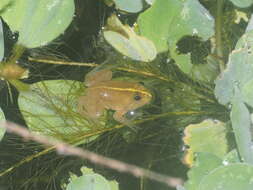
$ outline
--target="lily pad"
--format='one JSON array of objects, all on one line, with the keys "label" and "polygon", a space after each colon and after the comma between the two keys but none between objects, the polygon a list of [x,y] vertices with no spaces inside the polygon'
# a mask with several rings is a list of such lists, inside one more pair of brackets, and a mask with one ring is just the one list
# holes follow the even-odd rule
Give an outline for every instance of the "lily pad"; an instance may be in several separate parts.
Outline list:
[{"label": "lily pad", "polygon": [[18,43],[28,48],[32,48],[41,46],[45,45],[60,35],[65,30],[72,20],[74,13],[75,8],[73,0],[20,0],[16,1],[8,0],[1,0],[0,9],[10,3],[10,5],[1,15],[8,24],[12,31],[19,31],[19,36]]},{"label": "lily pad", "polygon": [[141,0],[114,0],[115,1],[115,5],[117,9],[131,13],[136,13],[142,10],[143,8],[143,1]]},{"label": "lily pad", "polygon": [[118,190],[118,183],[115,181],[109,181],[105,179],[102,175],[96,173],[91,169],[83,167],[82,170],[81,168],[83,174],[79,177],[73,176],[70,178],[70,182],[67,186],[66,190]]},{"label": "lily pad", "polygon": [[85,137],[94,136],[92,132],[96,129],[84,118],[77,112],[77,99],[80,95],[80,89],[82,89],[83,83],[75,81],[67,80],[49,80],[35,83],[30,86],[30,91],[21,92],[18,99],[18,103],[22,114],[28,126],[32,131],[36,132],[41,133],[48,136],[52,136],[62,140],[71,141],[74,137],[78,137],[82,136]]},{"label": "lily pad", "polygon": [[152,5],[153,4],[155,0],[145,0],[147,4],[148,3],[150,5]]},{"label": "lily pad", "polygon": [[207,63],[201,64],[195,64],[192,66],[190,74],[188,75],[192,76],[190,77],[196,80],[205,82],[209,83],[213,83],[214,81],[217,77],[219,73],[219,67],[218,63],[209,56],[207,58]]},{"label": "lily pad", "polygon": [[237,151],[238,150],[234,149],[231,151],[224,157],[223,164],[226,165],[233,163],[239,163],[241,162]]},{"label": "lily pad", "polygon": [[155,0],[126,0],[128,1],[124,0],[111,0],[114,1],[116,9],[118,9],[125,12],[130,13],[136,13],[142,11],[145,5],[145,4],[152,5]]},{"label": "lily pad", "polygon": [[251,92],[252,87],[253,67],[252,61],[253,57],[253,31],[249,31],[242,36],[237,43],[235,48],[232,52],[229,57],[229,61],[226,69],[216,81],[215,94],[221,104],[227,105],[228,103],[232,104],[231,118],[233,130],[235,134],[237,144],[240,155],[244,161],[249,163],[253,163],[253,153],[251,147],[251,139],[250,135],[251,131],[251,123],[249,110],[245,104],[246,103],[252,107],[252,101],[253,95]]},{"label": "lily pad", "polygon": [[192,166],[194,158],[194,154],[198,152],[204,152],[211,153],[215,155],[220,158],[223,158],[226,154],[228,150],[228,143],[226,139],[226,131],[227,133],[226,127],[224,123],[217,120],[212,120],[208,119],[210,120],[205,120],[202,122],[198,124],[192,124],[187,126],[184,131],[184,135],[185,135],[183,139],[184,143],[189,147],[186,154],[185,153],[184,160],[187,165]]},{"label": "lily pad", "polygon": [[243,161],[249,163],[253,164],[253,152],[252,148],[251,131],[251,122],[250,113],[248,109],[244,103],[243,103],[241,94],[240,93],[239,89],[235,88],[235,96],[233,99],[232,104],[232,108],[230,118],[231,118],[232,126],[234,132],[237,145],[240,155]]},{"label": "lily pad", "polygon": [[187,175],[188,175],[188,180],[185,184],[185,188],[188,190],[196,190],[204,176],[208,175],[211,171],[218,167],[222,165],[222,159],[218,157],[213,154],[204,152],[198,152],[200,153],[196,153],[196,159],[193,166],[189,171]]},{"label": "lily pad", "polygon": [[245,84],[242,89],[242,93],[243,99],[246,103],[252,107],[253,107],[253,79],[252,79],[247,82]]},{"label": "lily pad", "polygon": [[208,12],[198,1],[194,0],[187,0],[183,1],[179,0],[156,0],[151,8],[141,14],[138,19],[138,23],[140,34],[144,36],[153,41],[156,47],[158,52],[165,52],[169,50],[171,56],[176,62],[180,69],[186,73],[190,72],[192,66],[190,56],[186,55],[178,55],[176,43],[177,45],[178,40],[187,35],[196,35],[200,37],[204,40],[206,40],[211,37],[214,33],[214,20]]},{"label": "lily pad", "polygon": [[112,15],[112,16],[108,18],[106,28],[107,28],[104,32],[104,36],[107,42],[110,44],[117,50],[124,55],[129,57],[135,60],[140,61],[148,62],[153,60],[156,56],[156,49],[152,41],[144,37],[137,35],[131,27],[127,25],[123,25],[117,17],[116,15]]},{"label": "lily pad", "polygon": [[204,177],[198,189],[196,190],[212,190],[216,189],[225,190],[252,190],[253,188],[253,166],[248,164],[242,163],[237,163],[235,164],[231,164],[226,166],[220,167],[215,170],[208,175]]},{"label": "lily pad", "polygon": [[251,31],[246,33],[241,37],[236,46],[235,50],[233,50],[229,57],[229,62],[228,60],[227,68],[224,70],[216,81],[215,94],[217,98],[220,103],[225,105],[231,102],[235,94],[235,88],[237,88],[241,91],[244,96],[243,100],[250,105],[252,104],[252,100],[249,99],[253,96],[249,91],[251,90],[251,86],[250,86],[253,74],[253,66],[252,62],[253,56],[253,31]]},{"label": "lily pad", "polygon": [[244,8],[249,7],[253,2],[253,0],[230,0],[233,4],[239,7]]}]

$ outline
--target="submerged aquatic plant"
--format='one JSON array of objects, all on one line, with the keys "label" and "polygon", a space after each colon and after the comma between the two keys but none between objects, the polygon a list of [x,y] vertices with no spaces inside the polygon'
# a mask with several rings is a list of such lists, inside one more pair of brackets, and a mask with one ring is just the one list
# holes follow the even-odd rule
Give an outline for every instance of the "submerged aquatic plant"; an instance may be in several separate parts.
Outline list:
[{"label": "submerged aquatic plant", "polygon": [[[156,169],[160,172],[169,173],[174,167],[169,168],[171,155],[179,162],[179,156],[174,154],[181,151],[177,142],[181,140],[181,135],[175,135],[184,129],[184,146],[187,150],[184,156],[189,168],[184,186],[177,189],[209,189],[221,187],[225,189],[246,189],[251,187],[252,165],[252,139],[251,135],[252,89],[251,43],[252,39],[251,22],[236,18],[236,16],[244,14],[247,19],[251,13],[248,9],[238,14],[241,10],[233,6],[246,7],[251,3],[235,1],[211,1],[177,0],[172,3],[170,0],[138,1],[127,4],[119,0],[105,3],[111,6],[115,4],[115,8],[122,16],[109,16],[104,29],[100,28],[97,47],[105,51],[105,57],[102,61],[98,59],[93,62],[85,63],[43,56],[32,52],[43,50],[43,47],[63,33],[73,19],[75,6],[74,1],[42,0],[33,1],[27,0],[13,1],[4,0],[0,5],[2,17],[12,31],[19,33],[10,47],[6,41],[0,41],[0,56],[1,60],[0,73],[1,78],[11,83],[19,90],[18,105],[27,126],[31,131],[59,139],[76,146],[83,145],[108,155],[130,161],[132,156],[148,169]],[[113,80],[141,82],[152,94],[152,102],[125,115],[131,122],[130,128],[114,120],[112,116],[116,110],[106,110],[97,123],[89,117],[81,115],[77,109],[77,99],[87,91],[83,81],[84,77],[91,68],[99,69],[109,69],[113,71]],[[24,188],[37,182],[44,184],[42,176],[43,172],[37,171],[35,165],[48,164],[45,160],[54,147],[43,149],[37,147],[10,165],[5,165],[0,173],[1,178],[13,174],[26,164],[35,170],[38,178],[22,182]],[[46,80],[46,74],[41,74],[39,79],[31,84],[20,80],[27,70],[20,64],[24,63],[30,69],[29,80],[35,76],[31,65],[39,65],[43,63],[71,66],[87,69],[79,76],[78,81],[68,76],[58,76],[57,80]],[[60,173],[53,173],[51,179],[57,179],[58,188],[66,181],[68,172],[64,173],[63,169],[59,169]],[[161,188],[141,178],[138,182],[141,189]],[[84,163],[74,163],[70,159],[61,164],[60,168],[70,165],[76,166],[75,173]],[[131,23],[131,18],[124,15],[128,13],[139,12],[135,24]],[[173,148],[170,142],[169,135],[178,137]],[[115,178],[115,174],[98,168],[98,171]],[[123,154],[128,147],[135,150],[135,154]],[[75,18],[70,28],[81,30],[80,26],[75,24]],[[0,39],[7,39],[4,28]],[[61,159],[53,154],[50,161]],[[119,184],[124,184],[124,180],[117,176]],[[136,184],[129,184],[128,188],[137,188]],[[174,171],[169,175],[180,175]],[[49,165],[44,171],[51,171]],[[76,17],[81,13],[76,10]],[[3,144],[10,141],[2,140]],[[234,30],[236,35],[230,35]],[[51,64],[53,70],[58,70]],[[174,170],[180,170],[181,165]],[[18,182],[12,187],[18,187]],[[243,31],[247,26],[248,32]],[[222,41],[229,41],[227,45]],[[38,164],[42,158],[43,163]],[[76,71],[71,75],[77,75]]]}]

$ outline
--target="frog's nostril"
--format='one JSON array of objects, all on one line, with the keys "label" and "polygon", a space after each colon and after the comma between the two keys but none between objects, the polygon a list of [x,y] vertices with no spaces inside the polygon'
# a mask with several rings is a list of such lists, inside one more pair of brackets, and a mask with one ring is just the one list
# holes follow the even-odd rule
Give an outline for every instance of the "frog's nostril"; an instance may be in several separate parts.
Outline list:
[{"label": "frog's nostril", "polygon": [[141,100],[141,96],[137,95],[136,96],[135,94],[134,99],[137,101]]}]

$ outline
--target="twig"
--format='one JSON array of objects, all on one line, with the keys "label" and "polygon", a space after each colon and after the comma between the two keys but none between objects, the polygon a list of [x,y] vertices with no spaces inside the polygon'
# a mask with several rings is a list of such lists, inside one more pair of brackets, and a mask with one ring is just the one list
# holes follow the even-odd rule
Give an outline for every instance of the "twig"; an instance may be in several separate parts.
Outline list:
[{"label": "twig", "polygon": [[32,140],[37,142],[54,148],[59,154],[68,155],[72,155],[77,156],[83,159],[86,159],[93,163],[105,166],[109,168],[114,169],[120,172],[130,173],[136,177],[145,177],[152,180],[164,183],[171,187],[176,187],[183,183],[182,179],[174,177],[171,177],[164,175],[145,169],[138,167],[134,165],[124,163],[120,161],[105,157],[89,151],[76,147],[71,146],[65,143],[42,135],[38,135],[31,132],[25,128],[11,122],[4,122],[0,123],[0,127],[6,128],[7,131],[15,134],[22,137],[27,140]]}]

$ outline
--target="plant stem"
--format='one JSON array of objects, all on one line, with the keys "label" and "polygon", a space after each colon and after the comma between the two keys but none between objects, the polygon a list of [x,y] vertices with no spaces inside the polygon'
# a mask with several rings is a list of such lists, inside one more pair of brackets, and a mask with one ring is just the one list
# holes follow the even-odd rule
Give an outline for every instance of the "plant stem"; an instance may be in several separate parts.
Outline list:
[{"label": "plant stem", "polygon": [[216,47],[215,51],[218,57],[222,58],[222,60],[218,60],[221,73],[225,68],[225,65],[223,59],[224,55],[223,54],[223,50],[222,35],[223,19],[222,15],[224,4],[224,0],[217,0],[216,18],[215,19],[215,39]]}]

